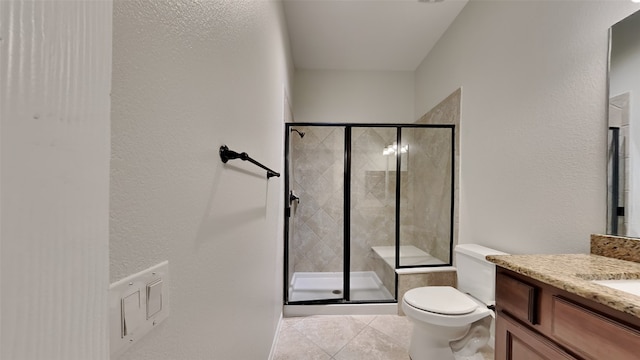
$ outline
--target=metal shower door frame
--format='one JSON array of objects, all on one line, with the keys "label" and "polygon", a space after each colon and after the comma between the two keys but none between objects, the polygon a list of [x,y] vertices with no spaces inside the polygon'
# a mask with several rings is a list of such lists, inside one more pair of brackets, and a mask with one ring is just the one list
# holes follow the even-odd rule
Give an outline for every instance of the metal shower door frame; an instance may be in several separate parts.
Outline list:
[{"label": "metal shower door frame", "polygon": [[[292,122],[285,123],[284,156],[285,160],[284,175],[284,243],[283,290],[283,301],[285,305],[351,304],[392,303],[397,303],[398,291],[398,273],[395,271],[395,279],[394,300],[374,300],[354,301],[350,299],[350,260],[351,254],[350,243],[351,179],[351,128],[364,128],[368,127],[381,128],[396,128],[397,144],[402,144],[402,128],[443,128],[451,130],[451,165],[450,204],[449,259],[447,264],[437,265],[400,265],[400,229],[401,159],[400,152],[396,153],[395,245],[396,249],[395,262],[395,269],[417,268],[451,266],[453,258],[453,248],[455,201],[455,125],[451,124],[361,123],[315,123]],[[290,190],[290,139],[291,129],[295,126],[307,126],[340,127],[344,128],[344,171],[343,214],[344,218],[343,227],[343,297],[339,298],[289,302],[288,295],[289,278],[288,274],[289,266],[289,221],[291,214],[291,209],[289,201]]]}]

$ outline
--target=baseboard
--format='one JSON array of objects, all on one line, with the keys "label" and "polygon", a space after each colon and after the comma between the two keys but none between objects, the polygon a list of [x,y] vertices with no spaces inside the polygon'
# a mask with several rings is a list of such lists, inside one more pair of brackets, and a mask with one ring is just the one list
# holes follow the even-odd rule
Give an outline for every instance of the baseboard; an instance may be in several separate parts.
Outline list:
[{"label": "baseboard", "polygon": [[283,314],[281,311],[278,322],[274,336],[268,360],[273,360],[275,357],[275,353],[277,346],[278,341],[281,327],[283,318]]}]

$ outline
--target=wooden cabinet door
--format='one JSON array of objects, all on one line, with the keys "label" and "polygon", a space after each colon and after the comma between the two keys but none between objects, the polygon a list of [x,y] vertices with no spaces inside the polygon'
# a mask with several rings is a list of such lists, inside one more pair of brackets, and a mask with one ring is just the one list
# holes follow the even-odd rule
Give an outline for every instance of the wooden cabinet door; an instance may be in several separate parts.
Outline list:
[{"label": "wooden cabinet door", "polygon": [[549,340],[527,328],[523,325],[512,319],[507,315],[503,313],[497,316],[496,323],[496,333],[495,360],[580,360],[572,356],[561,349]]},{"label": "wooden cabinet door", "polygon": [[551,336],[568,349],[586,359],[600,360],[598,359],[633,360],[640,359],[640,331],[629,327],[612,319],[594,312],[589,309],[555,295],[552,299],[552,329]]}]

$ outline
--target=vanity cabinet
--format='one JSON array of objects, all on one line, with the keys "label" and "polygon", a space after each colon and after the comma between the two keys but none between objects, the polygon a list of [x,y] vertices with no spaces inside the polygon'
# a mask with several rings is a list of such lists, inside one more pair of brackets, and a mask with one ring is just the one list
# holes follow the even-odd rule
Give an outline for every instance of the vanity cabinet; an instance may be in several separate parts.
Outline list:
[{"label": "vanity cabinet", "polygon": [[506,269],[498,267],[496,275],[496,331],[495,360],[540,360],[565,359],[588,360],[640,360],[640,319],[630,315]]}]

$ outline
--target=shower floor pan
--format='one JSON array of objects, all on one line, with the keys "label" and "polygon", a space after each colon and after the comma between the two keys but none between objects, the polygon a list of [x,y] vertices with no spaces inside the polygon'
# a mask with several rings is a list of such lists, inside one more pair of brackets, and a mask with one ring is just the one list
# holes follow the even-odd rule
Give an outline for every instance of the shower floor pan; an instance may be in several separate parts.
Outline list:
[{"label": "shower floor pan", "polygon": [[[306,301],[315,300],[338,299],[343,298],[343,272],[294,272],[289,289],[289,301]],[[351,272],[350,277],[351,301],[394,300],[393,296],[384,286],[374,271],[364,271],[362,272]]]}]

